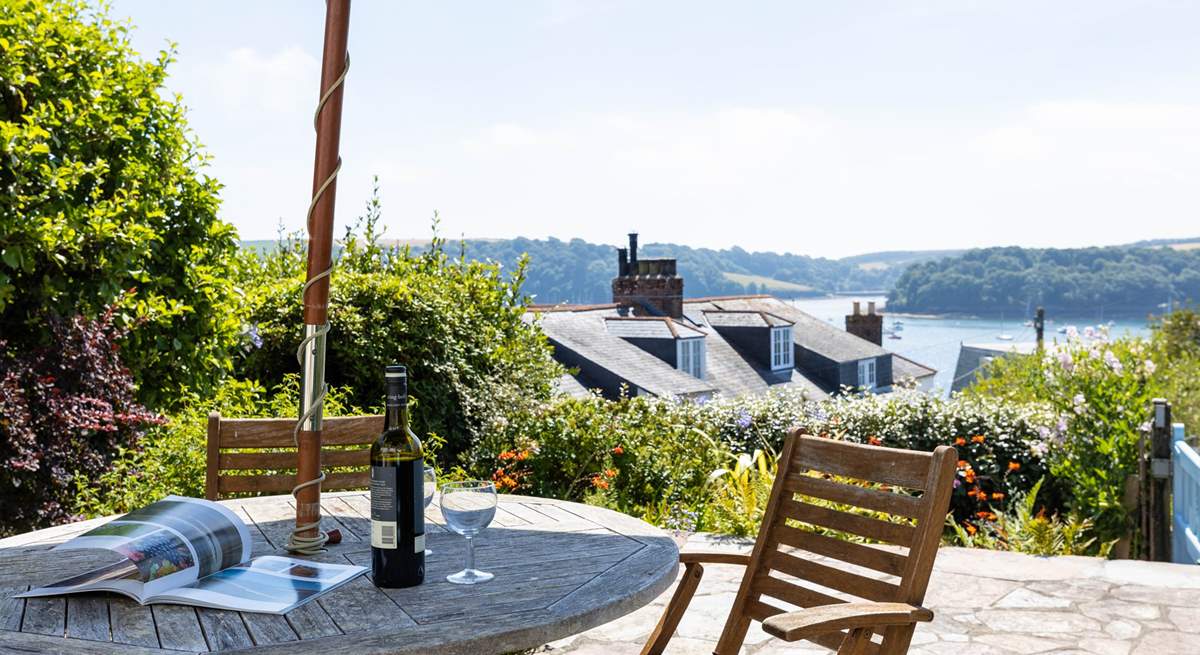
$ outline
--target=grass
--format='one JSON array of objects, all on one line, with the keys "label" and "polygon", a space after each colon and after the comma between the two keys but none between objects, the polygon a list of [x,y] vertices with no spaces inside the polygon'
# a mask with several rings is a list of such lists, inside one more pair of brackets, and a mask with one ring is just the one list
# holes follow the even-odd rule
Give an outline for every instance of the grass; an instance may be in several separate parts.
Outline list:
[{"label": "grass", "polygon": [[726,272],[721,273],[727,279],[745,285],[755,283],[764,289],[770,291],[793,292],[812,292],[814,289],[810,286],[778,280],[763,276]]}]

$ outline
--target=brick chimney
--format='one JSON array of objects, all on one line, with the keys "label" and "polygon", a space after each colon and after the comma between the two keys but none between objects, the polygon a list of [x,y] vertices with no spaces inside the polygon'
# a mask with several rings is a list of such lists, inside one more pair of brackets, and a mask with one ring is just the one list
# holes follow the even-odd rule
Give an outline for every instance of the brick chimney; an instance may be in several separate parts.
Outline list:
[{"label": "brick chimney", "polygon": [[629,233],[629,249],[618,249],[618,275],[612,279],[612,292],[613,302],[630,308],[635,316],[668,316],[674,318],[682,318],[683,279],[676,274],[676,262],[675,258],[639,259],[637,251],[638,237],[637,233]]},{"label": "brick chimney", "polygon": [[853,314],[846,315],[845,319],[846,331],[854,335],[878,345],[882,345],[882,331],[883,318],[882,314],[876,312],[876,305],[874,301],[868,302],[867,314],[862,314],[860,301],[853,301]]}]

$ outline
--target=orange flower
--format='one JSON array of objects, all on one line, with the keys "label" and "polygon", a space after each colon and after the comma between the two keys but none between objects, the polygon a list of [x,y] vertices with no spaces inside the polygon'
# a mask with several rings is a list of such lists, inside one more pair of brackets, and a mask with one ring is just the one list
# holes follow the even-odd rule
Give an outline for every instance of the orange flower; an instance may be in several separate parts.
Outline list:
[{"label": "orange flower", "polygon": [[958,468],[961,469],[967,468],[970,464],[965,460],[958,460],[957,465]]},{"label": "orange flower", "polygon": [[623,455],[624,451],[622,446],[618,445],[611,450],[612,454],[618,456]]},{"label": "orange flower", "polygon": [[977,528],[973,524],[967,523],[965,526],[966,530],[969,535],[973,535],[977,533]]},{"label": "orange flower", "polygon": [[528,458],[530,454],[528,450],[521,450],[516,456],[517,461],[523,461]]},{"label": "orange flower", "polygon": [[615,478],[618,474],[618,470],[611,468],[610,469],[606,469],[603,473],[604,476],[610,479]]},{"label": "orange flower", "polygon": [[974,435],[976,436],[972,436],[971,441],[974,443],[983,443],[985,439],[985,435]]},{"label": "orange flower", "polygon": [[990,520],[994,520],[997,518],[995,514],[989,511],[981,511],[976,513],[976,516],[981,519]]},{"label": "orange flower", "polygon": [[967,468],[964,474],[964,479],[966,483],[970,484],[974,484],[976,480],[976,475],[973,469]]},{"label": "orange flower", "polygon": [[1012,472],[1020,470],[1021,466],[1018,462],[1010,461],[1007,466],[1009,472]]},{"label": "orange flower", "polygon": [[608,489],[610,485],[608,481],[599,475],[592,476],[592,482],[593,486],[599,489],[604,490]]},{"label": "orange flower", "polygon": [[882,444],[882,440],[875,436],[868,436],[868,444],[878,446]]},{"label": "orange flower", "polygon": [[516,453],[513,451],[504,451],[498,455],[498,458],[503,461],[507,461],[516,457]]},{"label": "orange flower", "polygon": [[991,499],[995,501],[1000,501],[1005,498],[1005,494],[1000,492],[993,492],[991,495]]},{"label": "orange flower", "polygon": [[954,441],[954,445],[957,446],[962,446],[966,445],[966,441],[967,440],[962,437],[956,437]]}]

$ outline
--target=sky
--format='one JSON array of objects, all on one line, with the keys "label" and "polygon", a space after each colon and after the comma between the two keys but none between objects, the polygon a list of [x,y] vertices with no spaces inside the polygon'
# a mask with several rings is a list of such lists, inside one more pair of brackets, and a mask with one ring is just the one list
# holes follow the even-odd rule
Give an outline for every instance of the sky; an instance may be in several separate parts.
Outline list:
[{"label": "sky", "polygon": [[[837,257],[874,251],[1011,245],[1073,247],[1200,235],[1200,38],[1200,3],[1175,2],[914,0],[910,2],[539,0],[425,2],[356,0],[352,8],[336,221],[342,227],[361,214],[378,175],[387,238],[428,238],[436,210],[442,236],[456,238],[552,237],[619,244],[632,229],[645,241]],[[280,229],[301,230],[312,187],[312,112],[317,98],[324,11],[320,0],[114,0],[111,14],[132,19],[134,47],[146,57],[176,43],[168,89],[184,96],[191,127],[213,158],[208,172],[224,184],[221,214],[246,239],[274,238]]]}]

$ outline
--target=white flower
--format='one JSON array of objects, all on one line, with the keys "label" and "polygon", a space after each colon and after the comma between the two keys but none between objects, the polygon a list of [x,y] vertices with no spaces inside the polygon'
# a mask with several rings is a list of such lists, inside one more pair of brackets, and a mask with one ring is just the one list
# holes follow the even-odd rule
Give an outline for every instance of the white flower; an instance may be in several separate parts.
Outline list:
[{"label": "white flower", "polygon": [[1152,360],[1146,359],[1143,364],[1146,376],[1151,376],[1155,373],[1156,369],[1156,364]]}]

